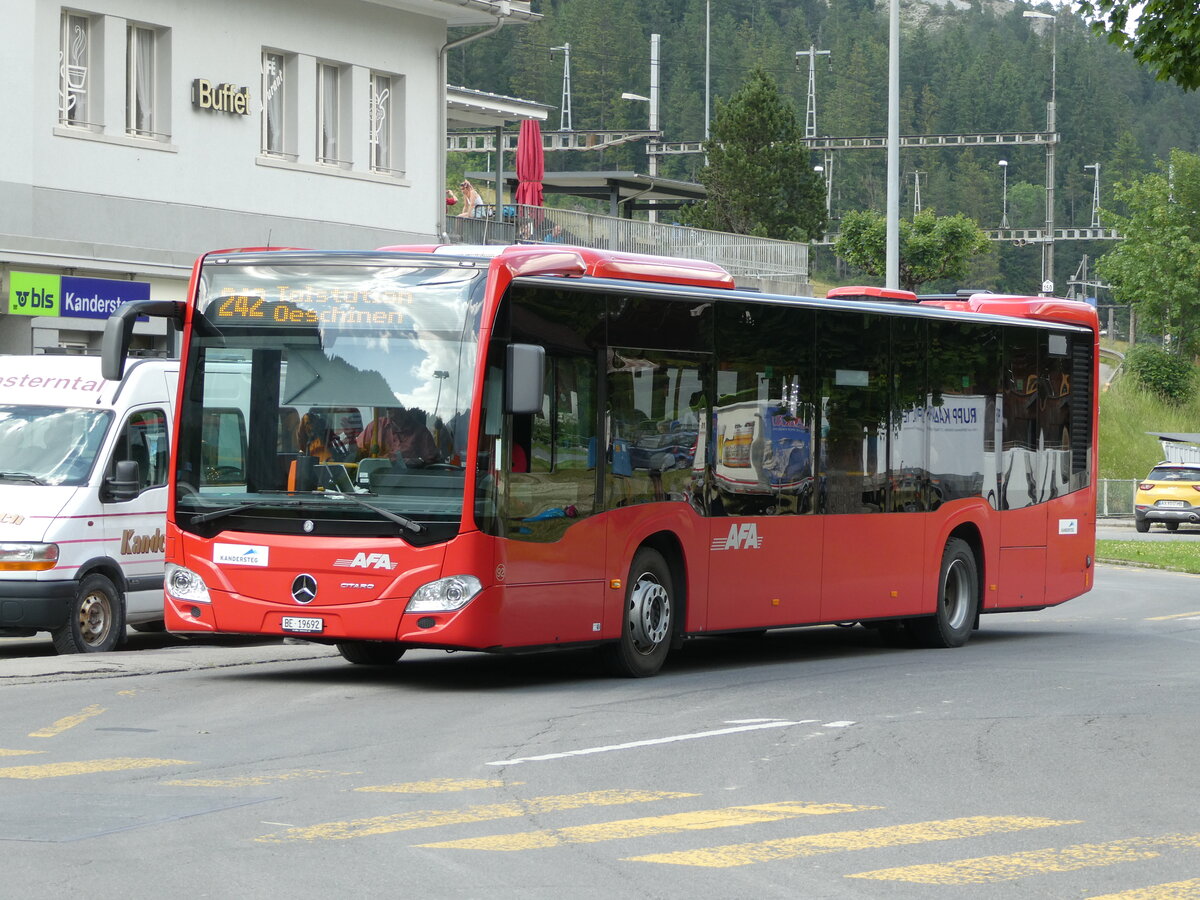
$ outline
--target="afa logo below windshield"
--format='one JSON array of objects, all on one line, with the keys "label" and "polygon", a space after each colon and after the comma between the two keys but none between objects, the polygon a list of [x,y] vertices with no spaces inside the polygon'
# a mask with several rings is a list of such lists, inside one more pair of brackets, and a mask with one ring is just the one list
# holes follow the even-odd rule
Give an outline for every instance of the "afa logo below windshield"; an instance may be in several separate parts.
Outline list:
[{"label": "afa logo below windshield", "polygon": [[713,539],[710,550],[722,550],[760,549],[763,540],[757,534],[756,524],[751,523],[732,524],[726,537]]},{"label": "afa logo below windshield", "polygon": [[332,564],[336,567],[368,568],[388,570],[394,570],[398,564],[393,562],[388,554],[370,553],[360,552],[352,559],[338,559]]}]

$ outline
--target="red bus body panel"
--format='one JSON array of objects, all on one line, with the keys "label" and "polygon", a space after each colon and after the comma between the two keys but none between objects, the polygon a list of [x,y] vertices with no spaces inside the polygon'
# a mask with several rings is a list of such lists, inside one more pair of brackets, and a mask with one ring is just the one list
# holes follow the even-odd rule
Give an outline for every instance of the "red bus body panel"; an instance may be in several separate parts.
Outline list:
[{"label": "red bus body panel", "polygon": [[[617,639],[622,633],[626,582],[633,553],[647,542],[677,554],[685,603],[684,634],[928,615],[934,611],[943,549],[951,533],[968,534],[978,549],[982,584],[981,611],[1036,608],[1061,603],[1091,589],[1094,548],[1098,420],[1092,408],[1092,482],[1088,487],[1028,508],[998,511],[981,498],[952,501],[932,512],[703,518],[685,502],[662,502],[612,509],[578,522],[553,544],[510,540],[469,529],[442,545],[415,548],[396,538],[360,539],[227,532],[208,540],[180,530],[168,513],[166,558],[198,573],[209,587],[211,604],[165,600],[165,617],[169,631],[284,635],[282,616],[319,616],[326,624],[318,639],[398,641],[413,646],[494,650],[574,644]],[[485,324],[513,278],[526,275],[599,276],[715,288],[733,287],[733,279],[713,264],[582,248],[523,246],[505,249],[490,261]],[[1047,298],[978,295],[965,301],[936,301],[927,305],[980,313],[1038,319],[1091,328],[1098,344],[1096,312],[1085,304]],[[456,612],[405,613],[405,605],[417,587],[445,576],[468,573],[480,578],[484,589]],[[268,549],[269,566],[241,566],[214,562],[216,544],[259,546]],[[321,592],[310,604],[299,605],[290,597],[296,572],[321,576]],[[343,562],[363,553],[385,557],[394,567],[347,567]],[[839,295],[888,300],[889,291],[847,287]],[[187,304],[182,353],[187,357],[194,303]],[[474,479],[465,479],[464,510],[474,508]],[[203,257],[194,266],[188,296],[195,298]],[[478,435],[473,427],[466,448],[467,460],[475,460]],[[483,366],[475,376],[474,397],[483,394]],[[435,246],[383,248],[426,253]],[[487,324],[478,338],[485,347],[491,333]],[[1097,362],[1091,384],[1098,386]]]}]

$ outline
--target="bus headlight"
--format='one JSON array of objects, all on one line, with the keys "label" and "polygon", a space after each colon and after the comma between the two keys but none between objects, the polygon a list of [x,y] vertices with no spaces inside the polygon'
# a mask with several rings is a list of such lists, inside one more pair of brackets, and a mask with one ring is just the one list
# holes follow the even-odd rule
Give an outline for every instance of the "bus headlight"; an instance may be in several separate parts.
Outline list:
[{"label": "bus headlight", "polygon": [[458,610],[472,600],[483,588],[479,579],[470,575],[457,575],[440,579],[422,586],[415,591],[407,605],[406,612],[442,612]]},{"label": "bus headlight", "polygon": [[41,571],[51,569],[56,565],[59,557],[59,549],[56,544],[36,543],[0,543],[0,571]]},{"label": "bus headlight", "polygon": [[173,599],[194,603],[211,603],[211,599],[206,585],[200,576],[191,570],[168,562],[165,567],[165,577],[164,582],[166,591]]}]

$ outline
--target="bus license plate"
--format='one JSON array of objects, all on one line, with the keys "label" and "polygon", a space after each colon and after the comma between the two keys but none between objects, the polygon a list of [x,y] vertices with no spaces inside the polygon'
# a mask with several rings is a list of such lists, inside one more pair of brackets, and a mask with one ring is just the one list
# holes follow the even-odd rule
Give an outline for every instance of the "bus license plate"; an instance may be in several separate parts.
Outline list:
[{"label": "bus license plate", "polygon": [[282,629],[286,631],[313,633],[323,631],[323,619],[314,617],[299,617],[285,616],[282,620]]},{"label": "bus license plate", "polygon": [[1169,500],[1162,501],[1159,501],[1159,506],[1165,508],[1183,508],[1188,505],[1185,501]]}]

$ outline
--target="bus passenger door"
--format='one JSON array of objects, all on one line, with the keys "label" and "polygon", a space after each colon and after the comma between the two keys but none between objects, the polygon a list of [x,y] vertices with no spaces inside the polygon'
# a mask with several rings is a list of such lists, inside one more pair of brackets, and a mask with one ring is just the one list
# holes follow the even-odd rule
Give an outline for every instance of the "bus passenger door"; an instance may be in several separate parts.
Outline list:
[{"label": "bus passenger door", "polygon": [[823,519],[815,514],[818,500],[814,470],[818,449],[814,372],[814,313],[810,310],[749,304],[717,305],[717,360],[705,439],[710,597],[706,630],[713,631],[813,623],[819,619],[822,576]]},{"label": "bus passenger door", "polygon": [[[590,297],[561,297],[551,292],[514,290],[509,298],[513,304],[513,339],[546,347],[542,407],[535,415],[504,415],[499,437],[489,452],[495,456],[499,501],[492,527],[498,535],[496,564],[505,584],[502,629],[504,646],[552,645],[597,640],[601,636],[606,533],[597,505],[596,443],[599,354],[588,345],[588,335],[573,331],[587,316],[571,305],[596,302]],[[490,430],[485,420],[484,439]]]}]

